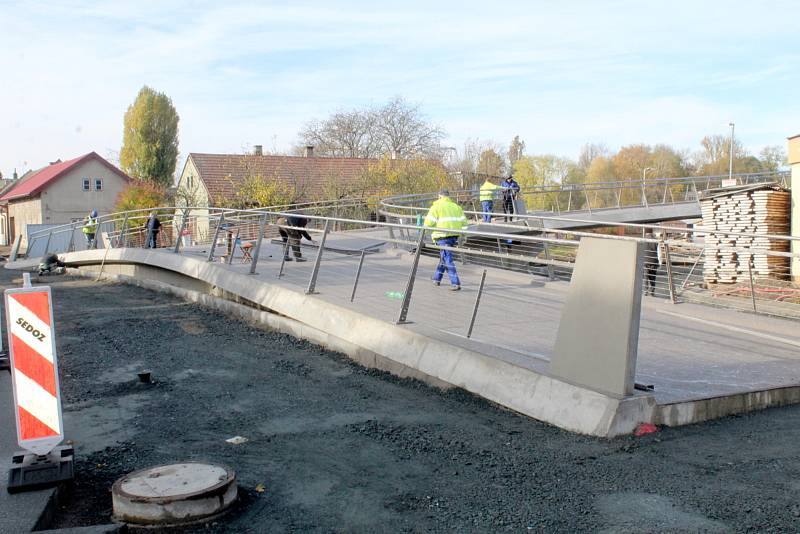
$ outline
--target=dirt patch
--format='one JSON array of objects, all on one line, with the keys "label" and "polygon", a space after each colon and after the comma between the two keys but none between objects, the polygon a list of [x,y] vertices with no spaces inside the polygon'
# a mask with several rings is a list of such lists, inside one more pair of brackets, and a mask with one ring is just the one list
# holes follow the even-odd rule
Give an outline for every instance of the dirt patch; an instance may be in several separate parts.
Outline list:
[{"label": "dirt patch", "polygon": [[[577,436],[502,409],[459,390],[441,391],[359,367],[345,358],[296,339],[263,330],[194,305],[174,306],[174,297],[123,285],[53,279],[67,436],[77,441],[77,473],[71,497],[59,511],[53,528],[108,523],[111,510],[110,486],[118,477],[133,470],[166,462],[202,460],[227,464],[237,470],[244,504],[214,524],[188,530],[201,532],[426,532],[683,531],[687,530],[796,531],[800,515],[796,494],[800,462],[795,451],[800,433],[800,408],[791,407],[660,432],[646,437],[605,440]],[[142,367],[153,371],[154,385],[137,384],[134,373]],[[237,434],[250,440],[238,446],[224,442]]]}]

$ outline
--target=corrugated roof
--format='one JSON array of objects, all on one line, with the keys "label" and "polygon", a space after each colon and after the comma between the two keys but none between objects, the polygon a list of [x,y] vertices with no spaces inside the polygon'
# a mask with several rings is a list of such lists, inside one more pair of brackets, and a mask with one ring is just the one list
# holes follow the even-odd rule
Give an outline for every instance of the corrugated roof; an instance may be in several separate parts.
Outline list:
[{"label": "corrugated roof", "polygon": [[247,176],[259,175],[276,179],[295,187],[303,199],[309,199],[332,179],[337,181],[340,185],[355,184],[370,164],[378,163],[377,159],[256,155],[219,154],[190,153],[189,157],[193,162],[209,193],[211,203],[218,199],[232,199]]},{"label": "corrugated roof", "polygon": [[67,173],[81,164],[93,159],[99,161],[111,170],[126,180],[130,179],[126,174],[93,151],[82,156],[66,161],[53,164],[34,172],[22,178],[0,197],[0,201],[6,201],[33,196],[39,193],[49,185]]}]

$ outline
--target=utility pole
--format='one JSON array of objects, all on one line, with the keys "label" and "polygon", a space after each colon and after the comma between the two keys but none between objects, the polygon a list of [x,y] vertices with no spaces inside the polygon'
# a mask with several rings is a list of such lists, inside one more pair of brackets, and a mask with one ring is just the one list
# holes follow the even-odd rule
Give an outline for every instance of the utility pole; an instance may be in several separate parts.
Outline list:
[{"label": "utility pole", "polygon": [[733,156],[734,148],[734,133],[735,125],[732,121],[729,125],[731,127],[729,159],[729,179],[732,179],[733,160],[734,154]]}]

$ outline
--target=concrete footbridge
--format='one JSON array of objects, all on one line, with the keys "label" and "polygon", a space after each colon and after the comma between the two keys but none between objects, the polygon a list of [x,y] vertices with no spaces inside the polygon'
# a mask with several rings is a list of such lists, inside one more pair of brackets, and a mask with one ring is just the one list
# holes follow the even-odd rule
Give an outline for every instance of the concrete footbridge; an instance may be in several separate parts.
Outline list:
[{"label": "concrete footbridge", "polygon": [[[752,295],[717,291],[703,283],[702,258],[716,251],[702,239],[709,231],[661,228],[659,239],[591,233],[587,226],[650,229],[645,224],[599,220],[566,228],[559,225],[584,220],[569,213],[516,214],[532,232],[520,233],[518,221],[471,224],[451,248],[431,243],[429,230],[412,220],[431,196],[408,205],[387,198],[378,210],[361,199],[249,210],[175,206],[113,214],[100,218],[96,248],[88,248],[79,222],[30,236],[26,258],[15,252],[6,268],[36,270],[41,256],[56,252],[70,267],[87,276],[119,280],[167,292],[201,304],[222,309],[246,319],[341,352],[364,365],[423,380],[442,388],[459,387],[523,414],[573,431],[602,437],[630,433],[642,422],[677,426],[740,412],[800,401],[800,341],[794,317],[800,316],[800,301],[757,297],[758,288],[773,288],[771,281],[751,275]],[[454,254],[463,290],[454,292],[430,282],[442,248]],[[163,225],[155,235],[146,225],[153,211]],[[655,262],[655,249],[667,259],[654,273],[646,268]],[[764,254],[785,259],[792,254],[766,248]],[[305,220],[309,241],[300,235],[297,219]],[[667,196],[678,183],[669,182]]]}]

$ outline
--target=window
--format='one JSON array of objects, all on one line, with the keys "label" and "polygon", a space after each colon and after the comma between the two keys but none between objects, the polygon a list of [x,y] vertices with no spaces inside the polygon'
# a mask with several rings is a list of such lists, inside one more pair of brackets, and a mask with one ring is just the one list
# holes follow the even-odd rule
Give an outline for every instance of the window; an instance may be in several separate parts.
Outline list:
[{"label": "window", "polygon": [[85,191],[89,191],[90,189],[90,180],[88,179],[84,179],[83,182],[83,190]]},{"label": "window", "polygon": [[95,179],[95,190],[97,191],[101,191],[102,189],[102,180],[100,179]]}]

